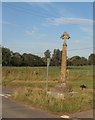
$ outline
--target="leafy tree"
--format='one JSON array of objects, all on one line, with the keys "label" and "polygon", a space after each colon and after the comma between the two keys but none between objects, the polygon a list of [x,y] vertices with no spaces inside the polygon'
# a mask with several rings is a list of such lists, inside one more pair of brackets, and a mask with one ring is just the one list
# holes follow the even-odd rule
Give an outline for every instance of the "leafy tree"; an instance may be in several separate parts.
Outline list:
[{"label": "leafy tree", "polygon": [[81,57],[81,61],[80,65],[84,66],[82,65],[88,65],[88,61],[85,57]]},{"label": "leafy tree", "polygon": [[42,58],[38,56],[31,54],[26,54],[25,52],[22,56],[21,54],[17,52],[13,53],[13,52],[9,50],[11,49],[6,48],[2,48],[2,54],[1,53],[0,55],[2,55],[2,64],[4,66],[44,66],[45,64]]},{"label": "leafy tree", "polygon": [[72,64],[71,60],[70,59],[69,57],[67,60],[67,66],[71,66]]},{"label": "leafy tree", "polygon": [[51,54],[50,50],[46,50],[44,53],[44,54],[46,58],[50,58],[51,56],[50,52]]},{"label": "leafy tree", "polygon": [[11,64],[14,66],[21,66],[22,64],[22,56],[17,52],[13,53],[13,54],[11,58]]},{"label": "leafy tree", "polygon": [[5,66],[11,65],[11,57],[13,53],[12,51],[9,50],[11,49],[5,48],[3,46],[2,51],[2,65]]},{"label": "leafy tree", "polygon": [[[54,49],[52,56],[52,58],[51,55],[51,54],[50,50],[46,50],[44,53],[44,56],[46,56],[42,58],[38,56],[34,55],[30,53],[29,54],[25,53],[22,56],[21,54],[17,52],[13,53],[10,49],[6,48],[0,46],[3,49],[0,49],[0,55],[2,58],[1,60],[0,58],[0,62],[2,62],[2,65],[5,66],[45,66],[47,62],[47,58],[51,58],[51,62],[50,65],[53,66],[60,66],[61,64],[62,55],[62,51],[61,51],[58,49]],[[88,57],[88,61],[85,57],[75,56],[72,57],[67,59],[67,65],[79,66],[79,65],[83,66],[81,65],[95,65],[95,54],[93,53]]]},{"label": "leafy tree", "polygon": [[56,66],[57,66],[61,65],[62,53],[59,49],[54,49],[51,62],[51,65]]},{"label": "leafy tree", "polygon": [[75,66],[79,66],[81,62],[81,57],[79,56],[74,56],[70,58],[70,61],[71,65]]},{"label": "leafy tree", "polygon": [[27,58],[28,54],[24,53],[22,56],[22,66],[28,66],[29,61],[28,60],[28,56]]},{"label": "leafy tree", "polygon": [[44,66],[45,64],[43,60],[41,60],[43,59],[37,56],[32,54],[28,54],[24,53],[22,56],[23,61],[22,64],[24,66]]},{"label": "leafy tree", "polygon": [[37,56],[34,55],[35,59],[35,65],[33,66],[45,66],[45,63],[41,57]]},{"label": "leafy tree", "polygon": [[89,66],[90,65],[95,65],[95,54],[93,53],[91,54],[90,55],[88,59]]},{"label": "leafy tree", "polygon": [[45,63],[46,65],[47,63],[47,58],[50,58],[51,57],[51,53],[50,50],[46,50],[44,53],[45,58],[44,56],[43,60]]},{"label": "leafy tree", "polygon": [[76,56],[74,56],[68,59],[68,65],[79,66],[88,65],[88,60],[84,57]]},{"label": "leafy tree", "polygon": [[0,44],[0,64],[2,64],[2,48]]},{"label": "leafy tree", "polygon": [[34,62],[33,64],[33,59],[32,54],[28,54],[24,53],[22,56],[23,60],[23,66],[33,66]]}]

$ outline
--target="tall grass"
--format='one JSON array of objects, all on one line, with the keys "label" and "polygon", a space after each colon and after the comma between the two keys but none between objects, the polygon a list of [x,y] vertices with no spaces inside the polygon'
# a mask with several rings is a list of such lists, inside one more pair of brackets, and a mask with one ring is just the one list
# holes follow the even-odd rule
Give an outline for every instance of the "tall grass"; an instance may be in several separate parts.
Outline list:
[{"label": "tall grass", "polygon": [[45,110],[49,110],[49,111],[61,114],[66,113],[68,114],[71,113],[78,111],[80,111],[92,108],[93,102],[92,93],[88,91],[85,92],[81,91],[79,93],[75,94],[72,96],[66,96],[64,100],[59,98],[56,98],[52,96],[47,95],[45,91],[43,90],[36,90],[38,89],[34,90],[29,88],[24,88],[26,89],[20,89],[14,93],[12,97],[16,100],[18,100],[33,106],[41,108]]},{"label": "tall grass", "polygon": [[[69,85],[74,89],[72,90],[78,93],[71,95],[67,94],[64,100],[63,99],[59,99],[53,96],[47,95],[45,91],[46,87],[46,67],[3,67],[2,70],[2,75],[3,81],[2,79],[3,86],[10,87],[21,87],[21,89],[17,89],[17,90],[13,95],[12,97],[16,100],[23,101],[23,102],[33,106],[37,107],[57,113],[61,114],[65,113],[72,113],[78,111],[86,110],[87,109],[91,109],[93,106],[93,90],[92,92],[93,86],[93,67],[91,66],[82,66],[74,67],[76,66],[72,66],[68,67],[69,70],[68,79],[67,81]],[[56,86],[59,84],[60,80],[60,67],[49,67],[49,75],[48,86],[49,90],[55,91],[56,90]],[[87,89],[82,91],[79,86],[83,84],[87,86]],[[58,90],[57,92],[59,92]]]},{"label": "tall grass", "polygon": [[[41,86],[41,87],[45,86],[46,78],[46,67],[3,67],[2,70],[2,80],[3,78],[2,82],[4,86],[32,86],[37,87]],[[75,89],[81,85],[81,84],[85,84],[88,88],[92,88],[93,84],[93,71],[92,66],[80,66],[76,67],[72,66],[74,67],[68,67],[69,71],[68,79],[68,83],[70,83]],[[49,67],[49,86],[53,86],[59,83],[57,82],[60,82],[60,67]]]},{"label": "tall grass", "polygon": [[40,69],[36,67],[35,68],[33,67],[3,67],[2,72],[3,70],[3,80],[43,80],[45,78],[46,72],[45,74],[46,68],[44,67],[41,68],[40,66]]}]

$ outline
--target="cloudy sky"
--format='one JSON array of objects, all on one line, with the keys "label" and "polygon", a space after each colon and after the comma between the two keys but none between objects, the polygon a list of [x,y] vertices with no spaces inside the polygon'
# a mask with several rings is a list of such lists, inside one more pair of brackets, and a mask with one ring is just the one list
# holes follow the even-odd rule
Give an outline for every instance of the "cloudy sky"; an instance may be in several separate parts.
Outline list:
[{"label": "cloudy sky", "polygon": [[93,3],[87,2],[45,2],[47,3],[41,2],[24,2],[8,3],[6,2],[2,4],[2,13],[3,11],[2,18],[2,23],[3,27],[2,28],[3,36],[3,41],[2,43],[4,47],[6,47],[10,48],[13,52],[28,53],[36,54],[43,57],[45,50],[49,49],[52,53],[54,49],[62,49],[62,46],[63,42],[60,38],[60,37],[65,31],[68,32],[71,38],[67,41],[68,49],[68,57],[70,57],[76,55],[88,57],[93,51]]}]

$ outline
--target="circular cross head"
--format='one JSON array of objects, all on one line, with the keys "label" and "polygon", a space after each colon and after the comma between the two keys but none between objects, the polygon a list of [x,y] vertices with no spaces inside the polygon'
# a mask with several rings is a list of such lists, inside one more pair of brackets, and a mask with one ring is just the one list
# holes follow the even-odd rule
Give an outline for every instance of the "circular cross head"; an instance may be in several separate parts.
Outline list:
[{"label": "circular cross head", "polygon": [[70,37],[68,33],[66,32],[64,32],[62,36],[59,38],[65,39],[69,39]]}]

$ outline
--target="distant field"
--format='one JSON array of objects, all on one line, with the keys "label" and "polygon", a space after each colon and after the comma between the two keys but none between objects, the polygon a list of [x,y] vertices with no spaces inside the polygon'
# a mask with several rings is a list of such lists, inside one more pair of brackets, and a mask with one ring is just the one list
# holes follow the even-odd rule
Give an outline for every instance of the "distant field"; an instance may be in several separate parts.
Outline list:
[{"label": "distant field", "polygon": [[[24,86],[43,87],[45,86],[46,78],[46,67],[3,67],[2,70],[2,77],[3,81],[2,79],[3,86]],[[78,87],[82,84],[84,84],[88,86],[88,88],[92,88],[93,84],[93,67],[91,66],[72,66],[68,67],[69,72],[68,79],[68,83],[70,83],[74,88]],[[60,81],[60,67],[49,67],[49,86],[51,87],[59,83]]]},{"label": "distant field", "polygon": [[[17,89],[17,91],[12,96],[14,100],[20,101],[26,104],[33,105],[31,106],[37,107],[56,113],[61,114],[59,115],[63,114],[63,112],[68,114],[71,113],[79,111],[87,110],[88,109],[92,109],[93,105],[93,67],[91,66],[77,66],[79,67],[73,66],[69,66],[71,67],[68,67],[69,72],[68,79],[68,83],[72,88],[74,92],[78,92],[77,93],[73,95],[69,95],[68,93],[63,93],[67,95],[66,96],[64,100],[56,98],[52,96],[48,96],[46,93],[46,67],[3,67],[2,70],[2,76],[3,80],[2,81],[3,87],[16,87]],[[61,83],[60,78],[60,67],[49,67],[49,75],[48,86],[50,91],[52,91],[61,92],[56,90],[56,86]],[[82,91],[79,86],[83,84],[87,86],[87,89]]]}]

